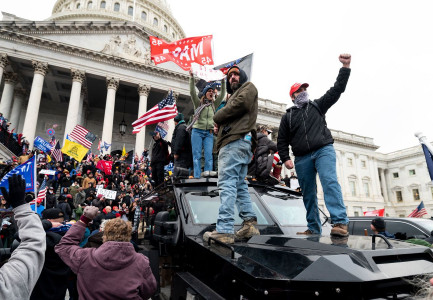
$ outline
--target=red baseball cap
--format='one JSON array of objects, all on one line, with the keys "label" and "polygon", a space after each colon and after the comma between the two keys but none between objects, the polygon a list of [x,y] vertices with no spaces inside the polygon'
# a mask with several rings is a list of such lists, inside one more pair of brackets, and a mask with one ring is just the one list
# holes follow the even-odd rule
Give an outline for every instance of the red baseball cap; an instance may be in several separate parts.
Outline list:
[{"label": "red baseball cap", "polygon": [[302,87],[306,88],[310,86],[309,85],[308,83],[296,83],[292,85],[290,91],[290,97],[291,97],[293,93],[294,93]]}]

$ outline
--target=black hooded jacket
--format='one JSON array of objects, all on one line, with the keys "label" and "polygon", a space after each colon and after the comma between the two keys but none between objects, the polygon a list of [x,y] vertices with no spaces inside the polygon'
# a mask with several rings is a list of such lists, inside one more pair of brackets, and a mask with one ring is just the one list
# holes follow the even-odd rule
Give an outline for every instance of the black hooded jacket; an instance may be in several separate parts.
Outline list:
[{"label": "black hooded jacket", "polygon": [[289,149],[289,144],[295,156],[302,156],[317,150],[325,145],[332,144],[334,141],[330,131],[327,126],[325,115],[329,108],[338,101],[340,95],[344,92],[350,75],[351,68],[340,68],[339,74],[335,83],[322,97],[309,103],[300,109],[295,106],[290,107],[282,118],[280,124],[277,142],[278,152],[282,162],[290,160]]}]

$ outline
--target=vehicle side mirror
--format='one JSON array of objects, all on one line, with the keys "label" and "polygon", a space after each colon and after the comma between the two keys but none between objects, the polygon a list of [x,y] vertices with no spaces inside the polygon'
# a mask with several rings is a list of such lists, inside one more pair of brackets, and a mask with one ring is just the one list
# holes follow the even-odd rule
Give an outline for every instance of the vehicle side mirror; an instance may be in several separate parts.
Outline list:
[{"label": "vehicle side mirror", "polygon": [[165,244],[172,245],[176,245],[178,241],[180,234],[180,221],[178,216],[177,221],[169,221],[169,212],[165,211],[161,211],[156,215],[154,223],[154,228],[153,239],[154,239]]}]

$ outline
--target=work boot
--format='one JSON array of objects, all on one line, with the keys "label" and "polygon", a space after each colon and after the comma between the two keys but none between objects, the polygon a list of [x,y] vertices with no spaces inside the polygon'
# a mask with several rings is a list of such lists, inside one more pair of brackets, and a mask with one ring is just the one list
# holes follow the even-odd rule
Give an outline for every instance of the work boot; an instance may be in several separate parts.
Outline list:
[{"label": "work boot", "polygon": [[250,238],[254,235],[260,235],[260,234],[259,230],[255,227],[257,224],[257,219],[255,218],[250,218],[252,219],[245,220],[243,221],[241,229],[238,230],[235,234],[237,239],[246,239]]},{"label": "work boot", "polygon": [[331,230],[331,235],[338,236],[340,236],[345,237],[349,235],[348,231],[348,227],[346,224],[342,224],[338,223],[339,224],[334,224],[332,229]]},{"label": "work boot", "polygon": [[211,232],[209,231],[204,233],[203,238],[204,242],[206,242],[206,244],[209,240],[209,238],[212,238],[219,241],[223,243],[229,244],[233,244],[234,242],[234,234],[222,233],[218,233],[216,230]]},{"label": "work boot", "polygon": [[309,229],[308,229],[303,232],[298,232],[295,234],[300,235],[313,235],[314,233]]}]

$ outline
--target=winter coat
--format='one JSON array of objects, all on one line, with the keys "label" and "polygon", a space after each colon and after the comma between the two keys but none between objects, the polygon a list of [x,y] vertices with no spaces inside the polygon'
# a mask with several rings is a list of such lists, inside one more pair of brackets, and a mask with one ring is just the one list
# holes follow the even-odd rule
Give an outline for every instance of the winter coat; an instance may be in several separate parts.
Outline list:
[{"label": "winter coat", "polygon": [[277,152],[277,147],[276,143],[271,140],[264,134],[258,132],[257,136],[258,140],[253,162],[251,164],[251,169],[249,166],[249,175],[253,175],[259,178],[267,178],[271,171],[272,167],[273,159],[273,155],[269,154]]},{"label": "winter coat", "polygon": [[[251,133],[252,137],[252,152],[255,149],[257,141],[256,126],[256,122],[258,111],[258,92],[253,83],[247,82],[248,78],[244,71],[240,69],[240,81],[241,87],[234,92],[227,101],[227,104],[215,114],[213,119],[215,123],[219,125],[217,140],[214,147],[214,153],[218,153],[221,148],[233,141],[243,138],[246,134]],[[233,92],[228,81],[226,88],[229,95]]]},{"label": "winter coat", "polygon": [[53,194],[47,193],[46,196],[46,209],[53,208],[57,206],[56,196],[53,192]]},{"label": "winter coat", "polygon": [[168,158],[169,154],[168,149],[168,145],[167,141],[166,141],[161,138],[153,142],[154,143],[152,149],[151,160],[151,164],[163,163],[164,165],[168,164]]},{"label": "winter coat", "polygon": [[282,162],[290,160],[289,149],[290,144],[295,156],[302,156],[317,150],[326,145],[334,143],[334,141],[325,119],[325,115],[329,108],[339,100],[340,96],[344,92],[350,75],[351,69],[344,67],[340,69],[339,74],[335,83],[321,98],[311,101],[302,108],[297,108],[295,105],[289,108],[281,120],[279,129],[277,142],[278,152]]},{"label": "winter coat", "polygon": [[21,240],[20,245],[13,252],[9,260],[0,269],[0,299],[29,299],[30,294],[36,283],[39,277],[43,267],[45,257],[46,243],[46,236],[38,215],[31,211],[29,204],[23,204],[13,209],[19,232],[19,236]]},{"label": "winter coat", "polygon": [[76,208],[79,205],[83,204],[86,199],[86,194],[84,190],[81,191],[76,193],[75,197],[74,198],[74,204]]},{"label": "winter coat", "polygon": [[172,154],[175,155],[179,155],[178,159],[176,159],[175,164],[181,167],[186,168],[192,167],[192,155],[191,138],[189,133],[186,129],[186,123],[182,120],[176,125],[174,130],[171,144]]},{"label": "winter coat", "polygon": [[70,217],[72,213],[72,211],[69,204],[65,201],[63,201],[59,203],[57,207],[63,212],[65,221],[70,221]]},{"label": "winter coat", "polygon": [[[77,276],[77,286],[80,300],[117,299],[147,299],[151,297],[156,290],[156,282],[149,265],[149,261],[147,257],[141,254],[135,252],[133,245],[129,242],[119,242],[111,241],[103,243],[99,248],[80,248],[78,245],[83,237],[86,225],[79,221],[70,228],[55,249],[64,262],[68,265]],[[112,287],[115,282],[116,287]]]},{"label": "winter coat", "polygon": [[[204,108],[201,112],[198,120],[194,123],[193,128],[205,130],[213,130],[214,126],[213,118],[215,109],[215,107],[218,107],[225,96],[225,83],[223,80],[221,87],[221,92],[215,100],[213,104],[209,106]],[[193,77],[190,77],[190,93],[192,101],[194,106],[194,110],[201,106],[200,100],[197,95],[195,89],[195,82]]]}]

